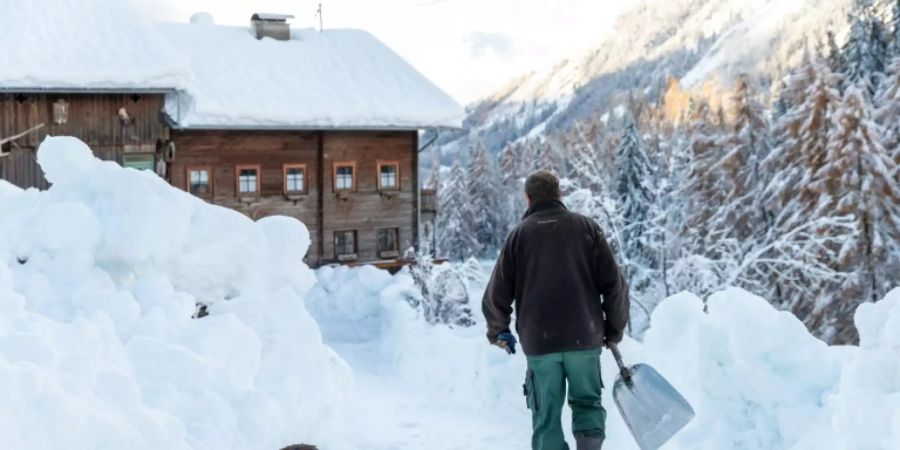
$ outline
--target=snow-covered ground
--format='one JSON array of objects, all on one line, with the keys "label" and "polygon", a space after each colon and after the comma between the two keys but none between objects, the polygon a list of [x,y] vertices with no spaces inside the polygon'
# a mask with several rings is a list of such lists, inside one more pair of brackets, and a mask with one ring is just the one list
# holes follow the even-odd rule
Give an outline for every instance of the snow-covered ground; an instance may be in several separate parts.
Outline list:
[{"label": "snow-covered ground", "polygon": [[[83,143],[70,138],[51,138],[40,147],[38,159],[53,187],[46,191],[22,191],[0,181],[0,406],[0,449],[276,449],[291,443],[310,442],[325,450],[508,450],[528,448],[530,425],[521,387],[526,365],[522,355],[510,356],[486,343],[481,322],[467,329],[428,324],[408,301],[420,295],[408,273],[392,276],[372,268],[325,268],[313,273],[295,259],[309,243],[307,229],[291,218],[269,218],[254,222],[237,213],[201,202],[150,174],[93,159]],[[744,291],[730,288],[705,300],[684,292],[661,302],[641,343],[628,339],[621,347],[627,361],[653,364],[693,404],[698,416],[665,449],[900,449],[900,289],[878,303],[861,305],[855,317],[862,338],[860,347],[829,347],[811,336],[795,317]],[[608,394],[608,449],[636,449]],[[602,375],[611,387],[616,369],[605,355]],[[475,302],[485,277],[476,275],[469,286]],[[209,317],[192,319],[197,302],[209,305]]]},{"label": "snow-covered ground", "polygon": [[[620,347],[629,363],[647,362],[659,370],[693,404],[698,416],[664,449],[900,449],[900,288],[879,303],[862,305],[855,317],[862,336],[862,347],[830,347],[809,334],[801,322],[788,313],[775,310],[765,300],[740,289],[729,289],[713,295],[705,302],[690,293],[681,293],[663,301],[654,314],[643,344],[629,339]],[[392,277],[373,268],[318,270],[319,281],[307,299],[307,306],[322,328],[325,340],[354,367],[357,382],[353,395],[356,448],[374,449],[458,449],[511,450],[529,447],[530,421],[521,392],[525,369],[522,355],[511,357],[485,343],[482,324],[462,329],[426,325],[404,299],[417,295],[411,278],[403,274]],[[609,413],[607,449],[636,449],[635,445],[608,394],[603,401]],[[602,371],[606,385],[611,387],[616,371],[610,357],[604,355]]]}]

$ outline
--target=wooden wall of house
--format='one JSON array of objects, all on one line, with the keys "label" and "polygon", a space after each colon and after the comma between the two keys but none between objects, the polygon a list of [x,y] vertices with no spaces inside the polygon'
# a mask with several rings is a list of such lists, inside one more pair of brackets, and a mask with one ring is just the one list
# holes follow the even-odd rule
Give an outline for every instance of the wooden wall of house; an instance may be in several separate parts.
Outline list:
[{"label": "wooden wall of house", "polygon": [[[48,135],[65,135],[77,137],[89,145],[99,158],[121,162],[123,152],[155,152],[157,140],[165,141],[168,137],[168,129],[161,116],[164,98],[162,94],[20,94],[6,93],[0,95],[0,138],[14,136],[41,124],[41,128],[3,147],[10,156],[0,157],[0,174],[4,179],[22,187],[47,187],[33,154],[39,143]],[[54,122],[53,103],[62,98],[68,105],[68,119],[66,123],[58,124]],[[124,107],[129,119],[125,121],[121,120],[119,112]]]},{"label": "wooden wall of house", "polygon": [[[382,228],[399,228],[399,250],[402,252],[416,243],[416,208],[417,132],[342,132],[328,132],[324,134],[324,189],[323,260],[335,260],[334,232],[344,230],[356,230],[358,238],[358,255],[360,260],[372,260],[379,259],[376,249],[376,232]],[[391,193],[379,192],[377,185],[377,161],[395,161],[399,163],[400,191]],[[334,187],[334,164],[347,161],[356,162],[356,188],[351,193],[337,193]]]},{"label": "wooden wall of house", "polygon": [[[314,266],[335,261],[334,231],[353,230],[357,232],[358,261],[379,260],[376,242],[377,230],[383,228],[398,228],[400,252],[413,245],[416,239],[416,201],[415,194],[417,133],[411,132],[324,131],[206,131],[172,130],[172,139],[177,147],[176,157],[169,170],[170,181],[174,186],[188,190],[188,169],[193,168],[208,168],[212,174],[212,194],[209,198],[213,203],[235,209],[255,219],[271,215],[285,215],[298,218],[309,228],[312,241],[307,262]],[[237,167],[243,165],[258,165],[261,172],[261,194],[250,197],[239,195],[236,186]],[[307,193],[302,196],[284,196],[284,168],[285,164],[305,164],[307,171]],[[388,193],[379,192],[377,184],[377,165],[379,160],[399,163],[400,190]],[[356,165],[356,188],[351,192],[337,193],[334,188],[333,170],[334,162],[353,161]]]},{"label": "wooden wall of house", "polygon": [[[212,196],[208,199],[216,204],[240,211],[254,220],[271,215],[284,215],[299,218],[309,229],[312,243],[307,261],[315,266],[318,262],[318,179],[317,169],[318,135],[314,132],[265,131],[206,131],[172,130],[172,139],[176,145],[176,155],[169,169],[170,182],[181,189],[188,190],[188,170],[194,167],[211,169]],[[260,169],[260,195],[238,195],[236,172],[238,165],[258,165]],[[284,192],[284,164],[306,164],[306,194],[286,196]]]}]

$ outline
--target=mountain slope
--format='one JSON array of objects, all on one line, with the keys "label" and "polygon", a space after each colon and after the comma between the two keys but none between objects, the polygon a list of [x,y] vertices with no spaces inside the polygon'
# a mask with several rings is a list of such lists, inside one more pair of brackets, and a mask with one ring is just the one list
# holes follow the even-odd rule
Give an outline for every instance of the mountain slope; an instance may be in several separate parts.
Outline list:
[{"label": "mountain slope", "polygon": [[579,58],[564,60],[552,67],[534,71],[514,80],[493,95],[469,106],[463,130],[442,135],[437,145],[445,157],[472,146],[478,140],[483,140],[489,151],[496,152],[508,143],[528,136],[549,135],[568,128],[577,119],[604,114],[623,102],[629,92],[638,92],[655,99],[670,76],[679,79],[684,88],[698,88],[705,83],[726,86],[734,75],[745,72],[758,74],[763,83],[769,83],[798,61],[805,48],[815,46],[824,39],[826,30],[833,30],[840,39],[846,32],[846,13],[851,0],[645,0],[618,18],[614,32],[596,48]]}]

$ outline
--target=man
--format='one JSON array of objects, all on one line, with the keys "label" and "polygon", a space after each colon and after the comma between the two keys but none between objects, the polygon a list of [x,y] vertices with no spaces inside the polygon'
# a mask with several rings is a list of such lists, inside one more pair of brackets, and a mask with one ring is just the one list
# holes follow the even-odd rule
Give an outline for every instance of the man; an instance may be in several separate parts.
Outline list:
[{"label": "man", "polygon": [[629,304],[627,288],[603,233],[593,220],[567,210],[561,201],[559,181],[551,172],[538,171],[527,178],[525,188],[528,208],[521,223],[510,234],[501,252],[483,299],[483,310],[488,326],[488,340],[513,354],[516,341],[510,330],[511,314],[516,311],[517,327],[528,366],[524,389],[533,422],[532,450],[568,450],[561,426],[561,414],[568,382],[568,401],[573,413],[573,428],[578,450],[599,450],[605,438],[606,412],[601,403],[602,384],[599,361],[601,349],[605,344],[621,342],[628,320]]}]

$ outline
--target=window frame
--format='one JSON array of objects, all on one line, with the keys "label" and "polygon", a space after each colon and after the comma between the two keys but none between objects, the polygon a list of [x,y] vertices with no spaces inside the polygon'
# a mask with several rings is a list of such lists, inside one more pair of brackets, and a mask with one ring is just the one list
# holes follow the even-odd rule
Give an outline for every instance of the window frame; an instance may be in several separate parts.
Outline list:
[{"label": "window frame", "polygon": [[[285,163],[283,166],[283,193],[288,196],[293,195],[306,195],[309,191],[309,179],[308,175],[307,164],[299,163]],[[303,190],[288,190],[288,169],[301,169],[303,172]]]},{"label": "window frame", "polygon": [[[392,192],[401,190],[400,166],[399,161],[393,160],[377,160],[376,180],[377,190],[380,191],[388,191]],[[394,187],[384,187],[382,184],[382,176],[381,169],[386,166],[393,166],[395,169],[395,176],[396,178]]]},{"label": "window frame", "polygon": [[[388,227],[386,228],[380,228],[376,229],[376,250],[379,258],[396,258],[400,256],[400,227]],[[386,231],[393,233],[395,248],[389,250],[380,248],[381,240],[381,233]]]},{"label": "window frame", "polygon": [[[332,173],[333,177],[332,182],[333,192],[356,192],[358,187],[358,173],[356,161],[335,161],[333,164],[333,169]],[[352,171],[352,176],[351,181],[352,185],[351,188],[337,188],[337,172],[340,167],[351,167]]]},{"label": "window frame", "polygon": [[[333,247],[335,259],[339,261],[350,261],[358,259],[359,251],[359,235],[358,230],[352,229],[347,229],[343,230],[333,230]],[[338,235],[344,233],[352,233],[353,239],[353,253],[339,253],[338,244]]]},{"label": "window frame", "polygon": [[[214,187],[212,167],[207,165],[190,165],[185,167],[185,191],[197,197],[204,198],[212,198],[214,195]],[[208,194],[204,195],[193,193],[191,187],[191,171],[207,171],[207,176]]]},{"label": "window frame", "polygon": [[[158,162],[155,152],[129,152],[122,154],[122,167],[127,168],[129,167],[134,169],[143,171],[148,170],[156,174],[156,167]],[[150,157],[152,161],[151,162],[151,167],[148,169],[138,169],[137,167],[131,166],[126,165],[126,159],[135,156]]]},{"label": "window frame", "polygon": [[[262,173],[261,166],[258,164],[240,164],[235,166],[235,194],[239,197],[253,197],[261,195]],[[241,183],[240,174],[241,170],[251,169],[256,170],[256,192],[245,192],[241,191]]]}]

